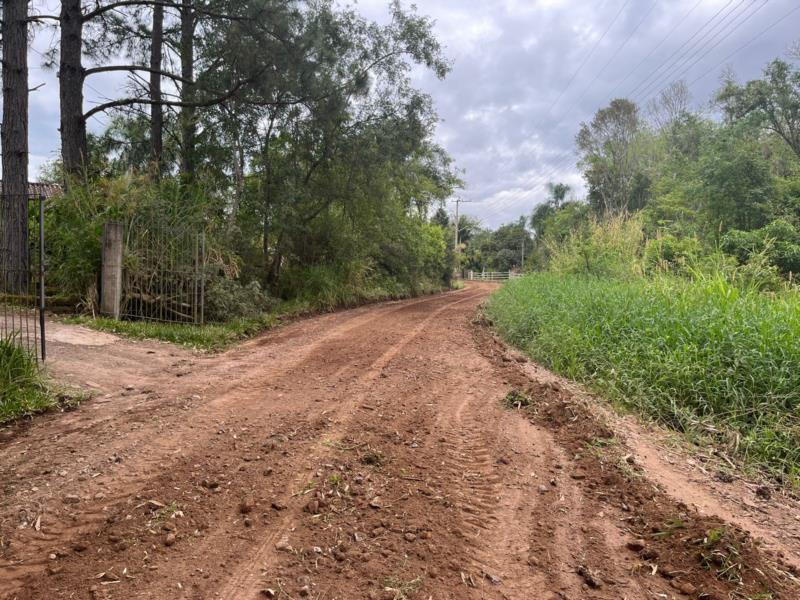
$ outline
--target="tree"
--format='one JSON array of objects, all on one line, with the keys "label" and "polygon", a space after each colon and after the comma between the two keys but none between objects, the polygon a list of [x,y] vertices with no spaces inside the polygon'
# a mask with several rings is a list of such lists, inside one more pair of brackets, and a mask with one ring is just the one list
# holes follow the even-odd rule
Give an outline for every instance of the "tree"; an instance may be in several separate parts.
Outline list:
[{"label": "tree", "polygon": [[439,207],[431,219],[432,222],[440,226],[444,230],[449,229],[450,225],[450,218],[447,212],[444,207]]},{"label": "tree", "polygon": [[727,117],[732,121],[749,118],[762,127],[776,134],[785,141],[798,157],[800,157],[800,68],[780,59],[776,59],[767,66],[762,79],[750,81],[741,87],[729,76],[716,98],[723,108]]},{"label": "tree", "polygon": [[560,183],[555,183],[549,182],[547,185],[548,192],[550,197],[549,203],[556,209],[564,202],[571,189],[571,188],[568,184]]},{"label": "tree", "polygon": [[654,98],[648,103],[647,107],[649,115],[657,129],[661,129],[666,128],[682,118],[690,112],[691,95],[688,86],[685,81],[681,80],[672,83],[661,91],[656,98]]},{"label": "tree", "polygon": [[609,106],[598,111],[590,123],[582,123],[576,141],[581,157],[581,162],[589,189],[589,199],[599,214],[620,214],[636,207],[633,201],[642,199],[637,196],[642,183],[638,162],[639,156],[636,151],[637,138],[642,130],[642,124],[637,104],[625,99],[616,99],[611,102]]},{"label": "tree", "polygon": [[1,283],[11,287],[11,291],[23,291],[27,284],[27,273],[29,268],[28,237],[28,67],[27,59],[28,43],[28,0],[7,0],[3,2],[2,27],[2,68],[3,102],[2,129],[0,136],[0,144],[2,148],[2,189],[0,193],[0,258],[4,263],[7,280]]},{"label": "tree", "polygon": [[153,165],[153,171],[156,177],[160,177],[163,171],[163,153],[164,149],[163,138],[164,122],[162,100],[162,78],[161,74],[163,58],[164,8],[163,4],[156,4],[152,10],[152,27],[150,57],[150,72],[149,89],[151,105],[150,110],[150,146]]},{"label": "tree", "polygon": [[775,193],[774,183],[769,163],[763,155],[756,137],[752,135],[752,129],[743,123],[738,126],[722,128],[708,141],[699,162],[699,173],[704,203],[702,209],[711,234],[715,237],[729,229],[748,230],[759,228],[766,224],[767,210]]}]

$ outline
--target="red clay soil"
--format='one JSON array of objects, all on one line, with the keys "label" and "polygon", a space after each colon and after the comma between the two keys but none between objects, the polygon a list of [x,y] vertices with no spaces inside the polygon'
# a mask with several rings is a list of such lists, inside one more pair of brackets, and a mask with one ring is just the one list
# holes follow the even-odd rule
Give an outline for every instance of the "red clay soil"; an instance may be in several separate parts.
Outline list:
[{"label": "red clay soil", "polygon": [[[624,440],[643,430],[628,423],[624,436],[578,392],[509,351],[474,316],[492,287],[475,286],[448,294],[357,309],[294,323],[218,356],[196,355],[164,344],[132,342],[61,325],[55,332],[52,372],[60,380],[96,390],[96,397],[73,412],[46,415],[0,432],[0,598],[310,599],[604,599],[685,598],[762,600],[800,598],[794,571],[798,537],[746,518],[720,499],[721,515],[686,504],[671,486],[688,474],[676,468],[651,478],[661,468],[656,445],[645,462]],[[781,498],[782,518],[800,515],[796,502]],[[528,408],[508,408],[502,403],[511,389]],[[748,523],[759,524],[758,540],[746,531]]]}]

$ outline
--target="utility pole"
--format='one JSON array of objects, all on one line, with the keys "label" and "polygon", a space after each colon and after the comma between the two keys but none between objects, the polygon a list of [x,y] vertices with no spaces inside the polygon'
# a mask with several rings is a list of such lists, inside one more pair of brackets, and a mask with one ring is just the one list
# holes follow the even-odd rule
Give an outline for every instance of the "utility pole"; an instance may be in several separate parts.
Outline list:
[{"label": "utility pole", "polygon": [[459,234],[460,230],[459,221],[459,207],[461,203],[467,203],[471,202],[458,197],[453,200],[456,205],[455,211],[454,242],[454,249],[456,252],[459,244]]},{"label": "utility pole", "polygon": [[456,205],[455,212],[454,235],[454,247],[453,251],[454,269],[454,277],[459,277],[458,271],[459,263],[458,252],[460,228],[459,218],[460,220],[459,210],[460,204],[464,202],[470,202],[459,197],[457,197],[453,200]]}]

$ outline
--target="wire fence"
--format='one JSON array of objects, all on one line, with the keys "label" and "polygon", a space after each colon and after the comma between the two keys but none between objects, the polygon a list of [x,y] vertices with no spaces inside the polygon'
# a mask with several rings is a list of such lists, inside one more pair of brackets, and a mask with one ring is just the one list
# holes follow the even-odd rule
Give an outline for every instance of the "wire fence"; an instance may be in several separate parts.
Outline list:
[{"label": "wire fence", "polygon": [[16,344],[24,348],[41,360],[46,358],[44,310],[44,197],[31,197],[27,195],[13,195],[0,192],[0,340]]},{"label": "wire fence", "polygon": [[121,317],[125,319],[180,323],[202,324],[205,320],[205,282],[206,258],[205,235],[190,227],[154,219],[152,223],[132,223],[127,227],[125,255],[123,261],[123,273]]}]

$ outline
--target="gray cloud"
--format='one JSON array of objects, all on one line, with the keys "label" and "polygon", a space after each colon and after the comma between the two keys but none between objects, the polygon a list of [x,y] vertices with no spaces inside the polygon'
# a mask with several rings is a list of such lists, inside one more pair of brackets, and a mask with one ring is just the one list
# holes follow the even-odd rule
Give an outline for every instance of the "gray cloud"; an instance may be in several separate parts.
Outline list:
[{"label": "gray cloud", "polygon": [[[566,181],[582,194],[582,180],[575,166],[573,140],[579,125],[614,95],[624,96],[654,72],[718,11],[732,16],[708,34],[707,44],[721,43],[683,76],[689,82],[712,69],[709,74],[690,86],[697,106],[708,102],[724,66],[712,67],[798,5],[795,0],[476,0],[419,0],[419,11],[436,19],[435,30],[454,62],[453,73],[443,82],[417,68],[414,72],[415,83],[433,96],[442,120],[436,136],[464,170],[467,186],[462,195],[472,202],[463,209],[493,227],[529,213],[543,198],[546,180]],[[31,161],[34,174],[41,161],[52,158],[58,150],[58,97],[55,73],[37,67],[52,35],[41,31],[37,36],[32,60],[32,84],[47,83],[43,89],[34,93],[31,102]],[[741,79],[756,77],[768,60],[783,54],[796,35],[799,11],[727,61]],[[87,92],[87,105],[114,94],[124,84],[120,76],[94,80]],[[365,16],[381,21],[388,19],[387,0],[362,0],[355,5]],[[693,8],[693,12],[640,68],[632,70]],[[597,48],[568,88],[570,78],[597,42]],[[619,11],[620,17],[599,44],[598,40]],[[613,61],[609,60],[630,35],[630,39]],[[94,131],[103,128],[102,120],[89,124]],[[55,0],[39,0],[54,11]],[[738,22],[742,26],[722,41]],[[713,24],[694,39],[699,39]]]}]

